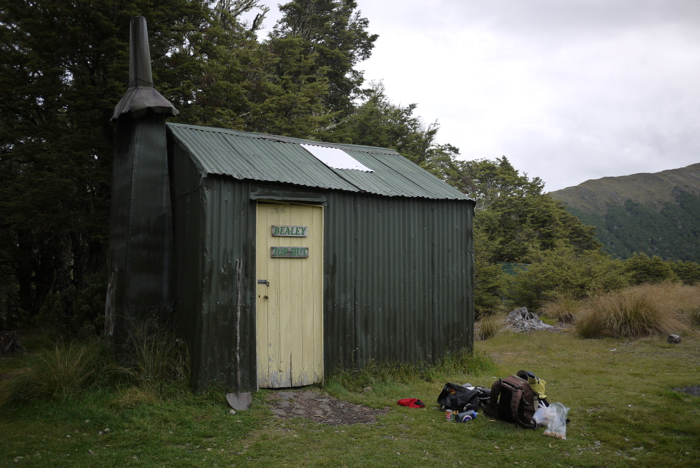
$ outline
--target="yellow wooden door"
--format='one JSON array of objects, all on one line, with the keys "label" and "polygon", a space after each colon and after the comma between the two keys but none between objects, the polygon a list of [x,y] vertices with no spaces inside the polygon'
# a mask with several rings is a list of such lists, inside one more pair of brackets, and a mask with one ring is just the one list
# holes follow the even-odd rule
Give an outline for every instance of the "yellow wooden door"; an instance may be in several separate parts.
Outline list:
[{"label": "yellow wooden door", "polygon": [[257,209],[256,265],[257,289],[256,307],[257,313],[257,361],[258,387],[263,388],[278,388],[304,386],[319,382],[323,376],[323,208],[319,206],[258,202]]}]

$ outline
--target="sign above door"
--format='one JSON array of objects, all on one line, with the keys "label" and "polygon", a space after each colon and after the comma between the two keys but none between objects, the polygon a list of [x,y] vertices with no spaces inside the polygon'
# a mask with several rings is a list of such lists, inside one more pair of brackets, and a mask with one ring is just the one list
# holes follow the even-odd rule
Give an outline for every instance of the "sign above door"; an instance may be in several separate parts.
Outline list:
[{"label": "sign above door", "polygon": [[271,235],[275,237],[307,237],[308,233],[308,226],[287,226],[271,225]]}]

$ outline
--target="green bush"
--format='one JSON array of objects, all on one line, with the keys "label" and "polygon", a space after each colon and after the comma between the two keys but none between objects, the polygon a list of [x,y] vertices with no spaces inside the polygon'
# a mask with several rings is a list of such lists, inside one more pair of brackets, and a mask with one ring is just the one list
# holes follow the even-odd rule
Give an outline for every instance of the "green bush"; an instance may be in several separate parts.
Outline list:
[{"label": "green bush", "polygon": [[669,265],[680,281],[687,285],[695,285],[700,283],[700,264],[690,261],[682,261],[678,260],[678,261],[669,262]]},{"label": "green bush", "polygon": [[632,257],[625,260],[623,271],[628,278],[631,285],[637,285],[647,283],[660,283],[666,281],[677,281],[678,278],[670,264],[663,261],[660,257],[656,256],[650,257],[643,253],[635,253]]},{"label": "green bush", "polygon": [[129,354],[125,365],[118,364],[113,358],[109,343],[105,339],[91,338],[67,342],[61,341],[27,355],[14,358],[20,360],[19,367],[6,378],[0,380],[0,406],[8,403],[41,399],[64,399],[69,396],[78,395],[92,389],[132,386],[132,390],[125,392],[125,400],[134,400],[134,395],[144,398],[167,391],[174,383],[179,388],[186,387],[190,374],[189,353],[186,345],[170,331],[149,320],[136,330],[131,338]]},{"label": "green bush", "polygon": [[549,250],[530,249],[527,260],[529,264],[526,268],[517,270],[515,274],[507,277],[507,299],[514,305],[520,307],[524,306],[536,310],[555,293],[569,293],[575,298],[583,298],[592,292],[616,290],[627,286],[622,270],[622,263],[618,260],[611,259],[608,255],[598,250],[578,252],[572,247],[560,243],[556,248]]},{"label": "green bush", "polygon": [[474,305],[476,319],[493,313],[501,307],[502,301],[502,291],[503,275],[501,266],[498,264],[489,264],[478,257],[475,266]]}]

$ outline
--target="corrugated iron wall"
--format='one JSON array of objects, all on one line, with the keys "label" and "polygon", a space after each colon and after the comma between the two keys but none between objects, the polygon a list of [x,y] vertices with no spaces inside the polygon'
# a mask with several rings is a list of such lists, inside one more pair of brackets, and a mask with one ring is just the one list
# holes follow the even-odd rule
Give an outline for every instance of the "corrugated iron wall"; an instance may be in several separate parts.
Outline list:
[{"label": "corrugated iron wall", "polygon": [[430,362],[442,356],[445,351],[472,346],[473,334],[473,202],[378,197],[334,192],[327,194],[329,207],[326,211],[325,318],[326,368],[363,366],[369,359],[413,362]]},{"label": "corrugated iron wall", "polygon": [[326,197],[324,263],[324,365],[327,373],[338,367],[362,367],[368,360],[435,361],[447,351],[473,345],[473,203],[468,201],[415,199],[402,197],[384,197],[260,182],[239,181],[229,177],[213,176],[202,178],[191,160],[175,145],[172,161],[173,217],[175,233],[177,317],[178,329],[192,346],[193,384],[199,388],[218,382],[233,390],[236,386],[235,352],[236,340],[235,324],[237,289],[234,264],[237,258],[243,259],[241,337],[242,391],[256,390],[255,303],[255,203],[250,195],[261,188],[289,194],[291,200],[300,189]]},{"label": "corrugated iron wall", "polygon": [[253,307],[255,290],[254,286],[255,254],[254,248],[255,230],[255,216],[254,203],[250,199],[250,184],[223,177],[201,177],[193,163],[176,147],[173,162],[173,209],[176,257],[176,311],[178,331],[191,346],[193,384],[197,389],[216,382],[230,389],[236,389],[236,328],[237,288],[235,259],[243,259],[242,275],[241,338],[240,344],[242,391],[257,390],[255,367],[255,319]]},{"label": "corrugated iron wall", "polygon": [[201,364],[198,358],[201,354],[201,322],[199,318],[201,312],[202,294],[201,282],[202,270],[200,259],[203,248],[203,239],[202,234],[204,213],[201,200],[202,196],[201,177],[195,166],[178,145],[173,148],[169,141],[169,165],[170,169],[175,259],[174,265],[175,275],[174,283],[175,301],[175,324],[178,334],[184,338],[190,347],[192,359],[192,371],[193,383],[198,375]]},{"label": "corrugated iron wall", "polygon": [[243,259],[241,286],[242,290],[240,348],[242,391],[257,390],[255,366],[256,358],[255,319],[254,311],[255,277],[255,216],[254,203],[249,199],[250,184],[246,182],[237,182],[221,177],[207,177],[204,183],[205,189],[203,202],[206,215],[204,220],[203,241],[203,270],[202,287],[203,291],[201,320],[202,326],[202,339],[200,379],[202,383],[214,381],[223,383],[229,388],[236,388],[236,322],[238,287],[235,267],[236,259]]}]

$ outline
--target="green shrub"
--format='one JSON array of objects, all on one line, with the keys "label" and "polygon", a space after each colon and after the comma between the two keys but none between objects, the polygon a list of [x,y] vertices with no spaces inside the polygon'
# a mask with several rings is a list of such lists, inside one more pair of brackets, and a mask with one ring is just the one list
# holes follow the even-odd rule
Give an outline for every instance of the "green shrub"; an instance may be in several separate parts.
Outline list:
[{"label": "green shrub", "polygon": [[27,356],[15,358],[22,360],[21,367],[12,372],[8,378],[0,379],[0,406],[12,402],[42,399],[64,399],[69,396],[83,393],[89,389],[118,387],[127,384],[133,386],[120,397],[118,406],[130,406],[136,401],[152,401],[154,395],[168,391],[168,384],[174,383],[182,387],[187,385],[190,373],[189,355],[186,345],[169,330],[158,326],[155,321],[147,321],[132,335],[130,343],[130,353],[125,367],[115,362],[108,342],[102,339],[90,338],[83,341],[58,342],[47,348],[38,350]]},{"label": "green shrub", "polygon": [[690,261],[684,261],[676,260],[678,261],[667,262],[680,281],[687,285],[693,285],[700,284],[700,264]]},{"label": "green shrub", "polygon": [[580,315],[575,326],[576,333],[585,338],[611,337],[622,338],[635,338],[660,334],[677,333],[688,329],[683,323],[677,309],[668,304],[669,292],[663,289],[669,285],[643,285],[596,297],[589,302],[585,313]]},{"label": "green shrub", "polygon": [[650,257],[643,253],[635,253],[632,257],[625,260],[623,271],[628,277],[631,285],[636,285],[648,283],[654,284],[669,281],[677,281],[678,278],[671,265],[657,256]]},{"label": "green shrub", "polygon": [[547,250],[530,249],[527,260],[529,264],[526,268],[517,270],[515,275],[508,276],[506,289],[508,300],[517,307],[524,306],[536,311],[554,292],[566,292],[577,298],[584,298],[592,291],[608,291],[624,288],[627,284],[625,278],[622,274],[622,262],[612,259],[606,254],[598,250],[578,252],[571,246],[560,244],[555,248]]},{"label": "green shrub", "polygon": [[502,293],[503,273],[500,264],[489,264],[481,258],[477,257],[475,264],[474,306],[475,310],[475,315],[477,319],[483,316],[488,315],[498,310],[502,303]]}]

